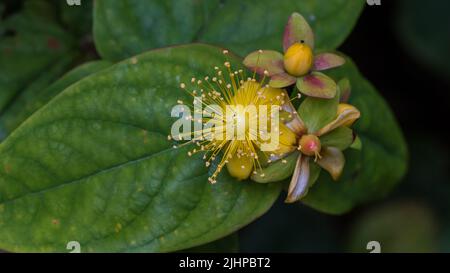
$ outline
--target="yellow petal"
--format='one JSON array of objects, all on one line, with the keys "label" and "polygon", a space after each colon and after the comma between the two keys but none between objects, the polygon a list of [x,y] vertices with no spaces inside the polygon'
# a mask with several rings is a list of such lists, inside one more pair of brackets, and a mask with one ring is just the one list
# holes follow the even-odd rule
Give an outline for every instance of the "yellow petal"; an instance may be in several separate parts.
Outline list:
[{"label": "yellow petal", "polygon": [[[349,104],[343,103],[341,103],[338,105],[337,116],[339,116],[347,110],[354,112],[358,110],[353,106]],[[354,118],[349,119],[341,125],[349,127],[359,118],[356,115],[352,117]]]},{"label": "yellow petal", "polygon": [[291,152],[295,150],[297,145],[297,135],[293,132],[285,125],[283,123],[279,123],[279,129],[280,133],[279,136],[279,141],[278,145],[276,149],[272,151],[269,151],[268,154],[283,155],[284,155]]},{"label": "yellow petal", "polygon": [[315,135],[320,136],[332,131],[333,130],[339,127],[343,126],[348,123],[352,123],[360,117],[360,113],[358,109],[351,105],[350,105],[343,107],[341,105],[341,111],[343,112],[338,112],[336,119],[331,122],[316,132]]}]

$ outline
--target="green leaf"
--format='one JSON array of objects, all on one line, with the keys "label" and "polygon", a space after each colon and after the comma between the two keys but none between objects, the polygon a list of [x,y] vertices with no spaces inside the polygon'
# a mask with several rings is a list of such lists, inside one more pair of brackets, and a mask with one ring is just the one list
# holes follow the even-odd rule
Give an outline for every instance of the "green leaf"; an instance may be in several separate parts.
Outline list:
[{"label": "green leaf", "polygon": [[153,1],[131,0],[117,0],[115,1],[102,0],[94,2],[94,25],[93,29],[95,42],[97,50],[104,59],[115,60],[120,60],[145,51],[149,49],[184,43],[188,43],[194,41],[202,26],[206,24],[207,19],[217,7],[220,1],[216,0],[157,0]]},{"label": "green leaf", "polygon": [[[21,10],[7,18],[4,22],[0,22],[0,32],[4,32],[4,36],[0,38],[1,59],[0,64],[0,128],[0,141],[32,113],[49,100],[53,95],[62,90],[64,86],[48,86],[51,84],[77,63],[92,59],[96,55],[88,46],[90,38],[87,36],[74,38],[89,33],[92,23],[92,2],[86,3],[79,7],[70,6],[64,1],[55,2],[50,0],[25,0]],[[60,82],[64,85],[64,81]]]},{"label": "green leaf", "polygon": [[305,198],[304,203],[326,213],[341,214],[347,212],[356,205],[383,197],[390,192],[401,179],[407,170],[407,148],[402,133],[392,112],[388,105],[371,84],[362,76],[353,62],[348,57],[343,67],[330,71],[330,75],[336,80],[348,77],[352,86],[352,93],[349,103],[356,106],[361,112],[361,117],[353,127],[363,143],[361,151],[350,149],[345,151],[346,164],[340,181],[334,182],[328,174],[323,174]]},{"label": "green leaf", "polygon": [[353,142],[350,146],[350,148],[358,150],[361,150],[362,148],[362,144],[361,140],[359,136],[356,136],[356,137]]},{"label": "green leaf", "polygon": [[341,150],[342,151],[348,148],[353,142],[353,132],[350,128],[346,127],[343,126],[336,129],[320,137],[321,144],[324,148],[326,146],[335,147]]},{"label": "green leaf", "polygon": [[305,0],[301,1],[287,0],[268,0],[252,1],[230,0],[225,1],[195,0],[172,1],[162,0],[147,1],[135,0],[120,0],[112,1],[100,0],[95,2],[94,13],[94,35],[96,46],[102,57],[111,60],[119,60],[142,52],[148,49],[193,41],[200,41],[219,45],[230,49],[243,56],[257,49],[270,49],[282,51],[282,42],[284,30],[290,15],[294,12],[300,12],[310,24],[315,34],[317,47],[324,49],[335,49],[342,43],[349,34],[356,22],[365,4],[364,0]]},{"label": "green leaf", "polygon": [[293,12],[300,12],[310,24],[315,34],[315,47],[323,49],[335,49],[342,43],[349,34],[356,22],[365,4],[362,0],[349,1],[345,0],[305,0],[301,1],[289,0],[281,0],[275,1],[269,0],[251,1],[229,0],[216,11],[219,16],[212,16],[213,20],[210,21],[200,36],[199,40],[225,46],[238,53],[244,55],[256,49],[272,49],[282,51],[283,32],[290,16]]},{"label": "green leaf", "polygon": [[332,99],[322,99],[318,98],[308,97],[302,102],[298,110],[299,115],[306,125],[309,134],[316,132],[331,122],[336,118],[340,95],[338,91]]},{"label": "green leaf", "polygon": [[[16,108],[15,114],[20,115],[25,110],[21,108],[23,100],[38,93],[47,86],[64,72],[73,60],[71,56],[63,57],[51,67],[44,73],[43,73],[25,88],[16,94],[0,113],[0,118],[9,113],[11,108]],[[1,121],[0,123],[0,141],[10,133],[13,128],[5,128]],[[18,107],[15,106],[18,105]]]},{"label": "green leaf", "polygon": [[60,75],[67,66],[67,60],[63,59],[60,65],[55,66],[22,92],[20,94],[0,115],[0,140],[2,140],[2,136],[6,136],[37,110],[66,88],[81,79],[87,76],[111,65],[111,63],[107,61],[95,61],[88,63],[86,63],[70,71],[58,80],[46,87],[45,86],[49,84],[49,79],[54,79],[56,75]]},{"label": "green leaf", "polygon": [[[87,35],[91,36],[93,21],[93,1],[87,0],[88,1],[82,0],[82,4],[79,6],[72,6],[68,5],[66,1],[58,1],[59,13],[60,19],[62,24],[69,30],[71,34],[78,37],[82,37],[83,35]],[[89,38],[92,39],[92,37]]]},{"label": "green leaf", "polygon": [[12,101],[15,96],[39,78],[41,74],[59,64],[63,59],[70,58],[74,59],[75,55],[72,51],[74,40],[59,27],[53,23],[40,17],[27,13],[15,14],[9,17],[0,23],[0,41],[0,113]]},{"label": "green leaf", "polygon": [[[291,176],[294,170],[299,152],[294,152],[285,158],[274,162],[269,164],[268,167],[264,168],[262,170],[257,170],[257,173],[252,175],[251,178],[254,181],[260,183],[266,183],[283,181]],[[263,172],[264,176],[260,176]]]},{"label": "green leaf", "polygon": [[55,5],[52,5],[55,3],[50,3],[50,1],[46,0],[26,0],[24,1],[23,2],[23,8],[22,12],[41,17],[40,19],[52,21],[56,21],[56,16],[57,12],[55,9]]},{"label": "green leaf", "polygon": [[[204,165],[201,153],[189,158],[187,152],[192,146],[174,149],[167,136],[175,119],[170,117],[171,109],[179,99],[189,101],[190,95],[179,88],[180,82],[214,73],[213,66],[224,64],[225,58],[219,48],[203,45],[189,45],[152,51],[120,63],[84,79],[69,87],[21,124],[0,146],[0,248],[10,251],[64,251],[68,241],[79,241],[83,252],[120,252],[165,252],[181,250],[214,241],[234,232],[263,214],[275,201],[281,189],[280,183],[265,184],[238,182],[223,171],[214,185],[207,182],[208,170]],[[239,69],[241,60],[229,55],[230,62]]]},{"label": "green leaf", "polygon": [[405,51],[409,53],[411,57],[424,64],[434,72],[448,81],[450,74],[450,52],[448,49],[450,45],[450,35],[448,27],[450,24],[450,18],[447,11],[450,9],[450,1],[439,1],[438,3],[431,1],[409,0],[401,0],[398,4],[398,13],[395,17],[396,21],[396,28],[397,40],[402,43]]},{"label": "green leaf", "polygon": [[317,181],[320,176],[322,168],[316,163],[313,161],[311,161],[310,164],[310,176],[309,187],[312,187]]},{"label": "green leaf", "polygon": [[237,233],[233,233],[233,234],[210,243],[181,251],[183,253],[237,253],[239,250],[239,240],[238,235]]}]

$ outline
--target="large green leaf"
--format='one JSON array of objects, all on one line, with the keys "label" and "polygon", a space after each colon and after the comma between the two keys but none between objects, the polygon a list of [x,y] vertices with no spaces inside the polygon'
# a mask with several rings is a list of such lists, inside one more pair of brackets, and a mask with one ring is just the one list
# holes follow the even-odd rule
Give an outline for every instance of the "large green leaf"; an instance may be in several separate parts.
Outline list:
[{"label": "large green leaf", "polygon": [[[74,40],[59,27],[52,22],[41,17],[27,12],[12,15],[0,23],[0,112],[13,100],[14,96],[27,87],[42,76],[42,72],[47,71],[60,64],[62,59],[74,59],[74,54],[72,50]],[[56,79],[60,74],[55,76]]]},{"label": "large green leaf", "polygon": [[0,23],[0,31],[3,35],[0,40],[0,141],[5,137],[27,117],[69,84],[79,79],[77,75],[72,75],[72,79],[62,80],[53,85],[48,86],[76,64],[93,58],[95,54],[89,48],[89,38],[86,34],[92,24],[91,16],[92,10],[92,3],[86,3],[79,7],[70,7],[65,1],[39,0],[25,0],[20,10]]},{"label": "large green leaf", "polygon": [[219,0],[152,0],[148,1],[136,0],[125,0],[107,1],[101,0],[95,1],[94,10],[94,37],[97,50],[103,58],[113,60],[119,60],[145,51],[149,49],[190,42],[196,39],[196,35],[207,22],[207,18],[211,15],[212,11],[218,7]]},{"label": "large green leaf", "polygon": [[154,0],[149,1],[133,0],[119,0],[113,1],[99,0],[95,2],[94,15],[94,35],[96,46],[102,57],[111,60],[119,60],[144,51],[148,49],[193,41],[200,41],[216,44],[231,49],[239,54],[244,55],[257,49],[272,49],[281,51],[284,28],[290,15],[294,12],[302,13],[314,29],[316,36],[316,44],[318,48],[333,49],[339,46],[345,39],[352,29],[365,3],[363,0],[265,0],[253,1],[231,0],[220,1],[214,0],[184,0],[180,1]]},{"label": "large green leaf", "polygon": [[346,212],[358,204],[382,197],[389,193],[404,175],[407,167],[407,148],[402,133],[392,112],[388,105],[371,84],[362,76],[353,62],[347,57],[347,63],[342,67],[327,73],[337,80],[348,77],[352,86],[352,93],[350,99],[350,103],[356,106],[361,112],[361,117],[354,127],[362,142],[362,151],[350,149],[345,152],[346,160],[346,165],[342,176],[338,182],[334,182],[328,174],[323,173],[303,201],[307,204],[323,212],[338,214]]},{"label": "large green leaf", "polygon": [[[24,97],[32,96],[39,93],[40,91],[44,89],[52,82],[60,76],[67,68],[70,64],[73,59],[69,56],[66,56],[55,62],[46,72],[40,75],[26,86],[23,90],[19,90],[19,88],[14,96],[3,109],[0,113],[0,118],[5,115],[9,113],[11,108],[16,108],[16,114],[20,115],[22,111],[26,113],[26,110],[21,108],[23,106],[20,102],[22,101]],[[2,123],[0,121],[0,141],[9,134],[11,128],[4,128]]]},{"label": "large green leaf", "polygon": [[239,240],[238,235],[237,233],[233,233],[233,234],[210,243],[187,249],[182,251],[182,252],[187,253],[237,253],[239,250]]},{"label": "large green leaf", "polygon": [[[93,17],[92,19],[93,9],[93,1],[90,0],[86,1],[82,0],[82,4],[79,6],[71,6],[67,4],[67,1],[57,1],[59,15],[61,23],[65,28],[69,30],[71,34],[78,37],[82,37],[86,35],[92,36],[92,25]],[[43,1],[39,0],[37,1]],[[89,38],[92,39],[92,37]]]},{"label": "large green leaf", "polygon": [[448,80],[450,75],[450,50],[447,49],[450,47],[450,31],[448,26],[450,25],[450,17],[447,15],[450,8],[450,1],[431,1],[409,0],[400,0],[397,7],[398,13],[395,17],[396,21],[397,38],[404,46],[405,51],[413,57],[426,65],[439,75]]},{"label": "large green leaf", "polygon": [[214,18],[199,36],[200,40],[214,43],[225,46],[243,55],[255,50],[254,48],[282,50],[282,39],[285,26],[290,15],[294,12],[299,12],[308,20],[315,34],[315,44],[317,48],[328,49],[335,49],[342,43],[352,30],[365,4],[364,0],[280,0],[276,1],[270,0],[250,1],[228,0],[218,11]]},{"label": "large green leaf", "polygon": [[[179,98],[188,102],[190,96],[179,89],[180,81],[189,81],[192,76],[200,77],[214,72],[213,66],[222,64],[225,59],[219,48],[203,45],[189,45],[152,51],[125,61],[92,75],[72,85],[31,116],[0,145],[0,248],[12,251],[64,251],[68,241],[79,241],[83,252],[98,251],[175,251],[211,242],[232,233],[264,213],[276,199],[281,188],[280,183],[263,184],[235,181],[224,170],[214,186],[207,182],[208,173],[200,154],[193,157],[187,157],[188,146],[175,150],[166,138],[175,119],[170,117],[171,109]],[[230,56],[233,65],[242,61]]]},{"label": "large green leaf", "polygon": [[47,87],[43,87],[48,85],[48,79],[53,79],[55,74],[59,75],[67,66],[67,60],[62,59],[60,65],[55,65],[55,66],[22,92],[17,97],[0,115],[0,141],[15,129],[22,122],[56,95],[72,84],[87,76],[111,65],[111,63],[107,61],[95,61],[87,63],[75,68]]}]

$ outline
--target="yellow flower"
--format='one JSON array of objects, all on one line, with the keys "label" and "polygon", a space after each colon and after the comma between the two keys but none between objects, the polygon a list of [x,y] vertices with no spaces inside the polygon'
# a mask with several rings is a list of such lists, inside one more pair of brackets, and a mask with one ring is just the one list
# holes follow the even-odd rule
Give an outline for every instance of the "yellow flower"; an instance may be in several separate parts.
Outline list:
[{"label": "yellow flower", "polygon": [[[181,145],[192,143],[197,146],[187,154],[191,156],[196,153],[203,152],[206,167],[215,166],[214,170],[209,178],[210,183],[215,183],[218,175],[226,165],[229,174],[239,180],[245,180],[258,169],[262,170],[260,155],[266,157],[265,154],[283,154],[293,151],[297,142],[297,136],[288,128],[296,123],[288,119],[284,123],[279,122],[295,113],[294,109],[285,90],[264,85],[265,77],[260,81],[255,78],[255,74],[251,77],[246,77],[245,72],[241,70],[233,71],[228,61],[224,63],[225,71],[215,66],[215,77],[206,77],[201,80],[192,78],[191,83],[195,89],[189,91],[186,83],[181,83],[180,87],[191,94],[194,98],[194,104],[191,108],[202,104],[203,110],[196,110],[204,114],[198,121],[195,117],[189,116],[190,121],[199,122],[201,126],[192,132],[183,133],[176,136],[172,134],[169,138],[179,140],[187,138],[191,140]],[[264,145],[269,146],[274,135],[278,139],[278,143],[269,151],[264,151]],[[261,120],[263,116],[267,117],[267,122]],[[184,104],[180,100],[178,104]]]}]

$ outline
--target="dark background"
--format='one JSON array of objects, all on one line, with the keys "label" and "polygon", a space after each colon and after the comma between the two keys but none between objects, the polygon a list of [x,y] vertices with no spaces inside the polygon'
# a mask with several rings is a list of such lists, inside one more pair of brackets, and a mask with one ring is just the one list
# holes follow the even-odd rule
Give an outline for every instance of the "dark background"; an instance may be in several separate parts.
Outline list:
[{"label": "dark background", "polygon": [[437,251],[450,252],[450,167],[449,160],[450,76],[450,41],[450,1],[440,0],[425,1],[409,0],[382,0],[380,6],[367,6],[361,16],[351,35],[341,47],[341,51],[350,55],[361,71],[381,93],[393,110],[403,131],[408,144],[410,156],[409,171],[396,190],[383,200],[362,206],[343,216],[332,216],[323,214],[300,204],[291,206],[284,206],[282,196],[273,208],[266,214],[240,232],[241,251],[318,252],[352,251],[369,252],[366,248],[367,242],[374,240],[381,243],[381,251],[392,252],[431,252]]}]

